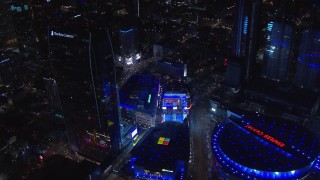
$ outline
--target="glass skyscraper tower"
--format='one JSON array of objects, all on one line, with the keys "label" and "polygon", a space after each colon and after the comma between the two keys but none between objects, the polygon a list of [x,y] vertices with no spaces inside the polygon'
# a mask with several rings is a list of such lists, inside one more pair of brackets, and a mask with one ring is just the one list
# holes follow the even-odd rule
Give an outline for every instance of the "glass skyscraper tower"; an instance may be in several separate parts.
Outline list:
[{"label": "glass skyscraper tower", "polygon": [[320,84],[320,31],[317,31],[308,29],[303,31],[302,36],[298,59],[296,72],[294,82],[297,86],[306,88],[314,90],[319,90]]},{"label": "glass skyscraper tower", "polygon": [[52,78],[56,80],[57,86],[59,93],[61,105],[61,113],[64,117],[71,149],[81,155],[97,162],[101,162],[117,155],[119,151],[120,126],[119,125],[119,105],[118,88],[116,82],[111,41],[108,38],[108,31],[95,32],[93,33],[83,30],[67,31],[63,28],[49,28],[49,57],[51,64],[53,74]]},{"label": "glass skyscraper tower", "polygon": [[263,69],[262,76],[268,79],[279,81],[285,81],[287,78],[289,63],[290,50],[291,46],[293,29],[290,25],[282,23],[274,22],[269,22],[267,26],[267,36],[263,62]]}]

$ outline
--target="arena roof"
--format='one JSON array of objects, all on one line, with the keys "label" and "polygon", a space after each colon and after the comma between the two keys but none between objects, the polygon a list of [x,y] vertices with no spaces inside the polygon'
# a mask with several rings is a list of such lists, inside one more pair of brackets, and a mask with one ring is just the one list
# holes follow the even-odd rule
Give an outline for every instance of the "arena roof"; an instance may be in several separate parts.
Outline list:
[{"label": "arena roof", "polygon": [[319,154],[319,144],[317,138],[310,132],[306,129],[294,123],[289,121],[266,118],[258,114],[252,115],[247,114],[247,115],[238,117],[234,116],[230,116],[228,120],[215,129],[212,140],[213,152],[218,162],[225,168],[230,167],[229,171],[233,173],[238,173],[242,175],[247,174],[262,178],[286,178],[295,177],[306,173],[313,165]]}]

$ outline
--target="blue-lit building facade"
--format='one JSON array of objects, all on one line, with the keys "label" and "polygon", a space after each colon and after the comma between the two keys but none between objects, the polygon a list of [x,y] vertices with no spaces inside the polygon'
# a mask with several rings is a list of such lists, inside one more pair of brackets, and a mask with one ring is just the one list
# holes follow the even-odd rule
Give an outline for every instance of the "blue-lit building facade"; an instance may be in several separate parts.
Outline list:
[{"label": "blue-lit building facade", "polygon": [[249,13],[250,13],[249,9],[249,4],[250,4],[248,0],[239,0],[237,6],[236,19],[236,23],[234,29],[234,40],[233,55],[235,55],[237,57],[242,57],[246,56],[249,38],[249,29],[248,31],[249,25]]},{"label": "blue-lit building facade", "polygon": [[141,53],[138,51],[137,46],[136,29],[134,28],[129,28],[127,29],[123,29],[119,30],[119,36],[120,54],[117,56],[116,60],[116,64],[119,66],[127,68],[133,67],[134,63],[135,65],[141,57]]},{"label": "blue-lit building facade", "polygon": [[245,60],[245,69],[243,74],[245,79],[247,80],[250,78],[253,64],[255,62],[258,44],[260,16],[261,11],[261,0],[238,0],[236,7],[236,16],[235,23],[233,31],[234,31],[233,36],[234,34],[233,43],[233,56],[237,57],[237,58]]},{"label": "blue-lit building facade", "polygon": [[319,141],[316,136],[304,128],[290,121],[271,119],[254,113],[250,114],[243,112],[243,114],[236,114],[228,111],[228,118],[223,122],[216,126],[213,132],[212,139],[212,149],[214,160],[214,171],[224,178],[229,179],[237,178],[242,179],[302,179],[308,177],[312,179],[312,174],[319,171]]},{"label": "blue-lit building facade", "polygon": [[169,92],[165,92],[162,98],[162,110],[161,121],[164,122],[171,121],[178,122],[182,123],[187,116],[189,112],[190,107],[191,109],[190,97],[188,94],[184,93],[179,93]]},{"label": "blue-lit building facade", "polygon": [[156,126],[159,122],[157,120],[157,111],[159,102],[161,98],[161,89],[160,78],[155,77],[150,74],[136,74],[131,76],[125,85],[121,88],[120,92],[120,96],[121,118],[122,120],[129,124],[134,124],[141,128],[148,128]]},{"label": "blue-lit building facade", "polygon": [[299,54],[297,62],[297,67],[294,82],[296,85],[302,88],[305,88],[313,90],[319,90],[320,86],[320,31],[313,30],[311,29],[307,29],[302,32],[302,35],[300,47]]},{"label": "blue-lit building facade", "polygon": [[11,4],[7,1],[1,1],[0,4],[0,22],[1,20],[0,29],[0,51],[6,50],[9,49],[16,49],[17,47],[17,37],[16,32],[14,28],[14,22],[11,14],[12,12]]},{"label": "blue-lit building facade", "polygon": [[122,171],[124,171],[128,174],[135,179],[147,179],[170,180],[182,180],[186,179],[190,149],[189,147],[190,145],[189,133],[187,123],[165,122],[156,127],[150,129],[150,133],[147,136],[143,141],[138,143],[133,149],[130,154],[131,158]]},{"label": "blue-lit building facade", "polygon": [[[49,59],[51,63],[52,74],[52,78],[56,83],[60,101],[60,117],[64,117],[66,127],[69,141],[70,149],[80,155],[99,163],[118,155],[120,144],[119,103],[118,87],[115,80],[115,74],[113,60],[111,53],[111,46],[108,39],[100,35],[107,32],[99,32],[91,33],[83,29],[80,31],[72,31],[75,27],[79,28],[81,25],[75,23],[70,26],[67,32],[64,27],[58,28],[50,28],[48,33],[49,43]],[[83,21],[74,21],[81,24]]]},{"label": "blue-lit building facade", "polygon": [[293,34],[293,28],[288,24],[270,21],[267,26],[267,34],[266,45],[264,53],[263,64],[263,69],[262,76],[265,78],[277,81],[283,81],[287,80],[288,71],[289,67],[289,60],[292,40]]}]

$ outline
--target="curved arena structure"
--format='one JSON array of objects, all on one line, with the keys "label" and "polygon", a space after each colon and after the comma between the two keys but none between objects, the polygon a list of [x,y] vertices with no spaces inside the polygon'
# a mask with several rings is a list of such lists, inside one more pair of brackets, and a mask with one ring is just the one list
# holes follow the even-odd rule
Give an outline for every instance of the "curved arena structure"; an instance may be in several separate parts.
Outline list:
[{"label": "curved arena structure", "polygon": [[290,121],[277,120],[262,118],[258,114],[250,116],[231,115],[226,121],[215,127],[212,138],[212,149],[215,160],[215,166],[220,175],[227,178],[236,177],[243,179],[300,179],[307,176],[311,173],[318,162],[319,148],[318,139],[310,132],[306,129]]}]

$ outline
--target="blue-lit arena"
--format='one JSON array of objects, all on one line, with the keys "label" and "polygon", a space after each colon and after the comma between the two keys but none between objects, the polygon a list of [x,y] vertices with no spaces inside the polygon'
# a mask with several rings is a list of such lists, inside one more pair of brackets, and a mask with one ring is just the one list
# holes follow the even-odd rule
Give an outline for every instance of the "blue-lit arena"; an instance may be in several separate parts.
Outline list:
[{"label": "blue-lit arena", "polygon": [[212,148],[215,165],[215,170],[221,176],[226,179],[240,178],[241,179],[298,179],[305,178],[317,171],[318,165],[319,146],[318,139],[310,132],[306,129],[290,121],[278,120],[263,118],[257,114],[255,115],[232,115],[224,122],[215,127],[212,137]]}]

